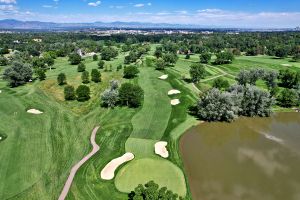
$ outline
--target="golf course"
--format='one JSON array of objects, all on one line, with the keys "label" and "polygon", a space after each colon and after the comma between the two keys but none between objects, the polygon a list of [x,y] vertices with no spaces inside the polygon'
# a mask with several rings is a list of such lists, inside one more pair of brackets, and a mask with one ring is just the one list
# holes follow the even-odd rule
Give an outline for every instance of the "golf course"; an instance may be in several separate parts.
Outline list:
[{"label": "golf course", "polygon": [[[116,49],[118,55],[105,61],[105,65],[101,69],[98,58],[105,53],[94,53],[98,57],[86,56],[78,63],[84,64],[85,70],[80,74],[78,66],[70,63],[70,56],[57,56],[50,69],[45,70],[45,80],[40,79],[37,68],[32,80],[17,87],[9,87],[7,79],[3,75],[10,65],[0,66],[0,114],[1,118],[0,129],[0,200],[7,200],[64,200],[89,200],[128,199],[128,195],[140,184],[144,185],[151,181],[171,191],[182,199],[192,199],[192,195],[186,169],[183,163],[179,145],[181,136],[189,129],[201,123],[206,120],[192,114],[191,108],[196,105],[200,105],[199,98],[213,90],[217,79],[226,80],[230,87],[238,83],[237,78],[242,70],[260,69],[278,72],[287,69],[294,73],[300,73],[300,61],[291,61],[291,55],[281,59],[274,56],[266,55],[247,56],[243,54],[237,56],[229,63],[216,64],[218,53],[213,53],[210,62],[201,64],[204,70],[203,75],[199,81],[193,81],[191,66],[200,64],[200,53],[193,53],[187,58],[185,54],[178,52],[175,55],[177,59],[174,63],[170,62],[164,69],[157,69],[160,58],[154,56],[162,45],[158,43],[144,43],[140,48],[148,45],[149,49],[141,54],[137,61],[130,63],[138,69],[138,73],[132,78],[125,78],[126,68],[124,62],[131,53],[121,48],[124,43],[117,43],[112,47],[105,43],[105,48]],[[129,84],[137,86],[143,91],[143,97],[141,103],[131,107],[128,102],[111,107],[102,105],[101,99],[106,91],[113,91],[112,80],[116,81],[119,85],[119,95],[123,85]],[[69,101],[65,98],[66,93],[65,86],[58,84],[58,76],[63,73],[66,77],[66,84],[75,88],[81,88],[84,72],[91,72],[96,69],[100,71],[101,81],[89,81],[83,85],[88,87],[90,91],[88,100],[82,101],[74,99]],[[269,106],[272,112],[294,112],[295,106],[286,107],[279,104],[273,104]],[[258,78],[255,83],[259,90],[267,92],[269,88],[263,78]],[[283,86],[279,85],[278,92],[284,90]],[[228,88],[222,88],[223,93]]]}]

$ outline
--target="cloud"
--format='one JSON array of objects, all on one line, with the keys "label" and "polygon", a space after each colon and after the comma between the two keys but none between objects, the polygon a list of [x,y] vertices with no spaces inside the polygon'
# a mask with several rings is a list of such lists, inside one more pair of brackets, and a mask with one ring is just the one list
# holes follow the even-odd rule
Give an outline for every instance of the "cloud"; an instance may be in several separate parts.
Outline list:
[{"label": "cloud", "polygon": [[101,3],[101,1],[95,1],[97,2],[92,2],[88,3],[89,6],[96,7],[100,5]]},{"label": "cloud", "polygon": [[144,22],[182,24],[189,24],[200,25],[204,27],[224,27],[231,28],[229,27],[240,28],[293,28],[299,26],[300,12],[253,12],[235,11],[216,9],[212,8],[200,10],[181,10],[177,11],[163,10],[164,11],[150,13],[146,12],[138,12],[122,13],[121,16],[119,12],[111,12],[111,14],[106,14],[102,13],[96,14],[57,14],[37,13],[33,16],[24,14],[24,11],[21,15],[22,11],[18,11],[18,8],[12,5],[0,5],[0,19],[12,18],[22,20],[34,20],[39,19],[40,21],[65,22],[88,22],[99,21],[108,22],[119,21],[130,22],[134,21],[143,23]]},{"label": "cloud", "polygon": [[18,2],[15,0],[0,0],[0,3],[12,4],[16,4]]},{"label": "cloud", "polygon": [[46,8],[53,8],[53,6],[51,5],[44,5],[41,7]]},{"label": "cloud", "polygon": [[134,7],[139,7],[137,8],[143,7],[146,5],[141,3],[139,4],[135,4]]},{"label": "cloud", "polygon": [[0,11],[5,12],[16,11],[17,9],[15,6],[11,5],[0,5]]},{"label": "cloud", "polygon": [[147,3],[148,6],[152,6],[152,3],[148,2],[150,3]]},{"label": "cloud", "polygon": [[113,9],[114,8],[118,9],[122,9],[126,7],[125,6],[117,5],[118,6],[111,5],[113,6],[108,6]]}]

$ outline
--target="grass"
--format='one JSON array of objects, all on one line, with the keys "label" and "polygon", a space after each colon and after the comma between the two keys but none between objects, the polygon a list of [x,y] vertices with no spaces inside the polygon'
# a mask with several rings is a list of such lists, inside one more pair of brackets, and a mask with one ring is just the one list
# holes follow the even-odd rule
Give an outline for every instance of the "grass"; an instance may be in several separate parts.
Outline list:
[{"label": "grass", "polygon": [[[16,88],[8,88],[5,81],[0,78],[0,106],[0,114],[1,118],[0,133],[5,133],[8,137],[0,143],[0,199],[16,199],[20,200],[35,199],[51,200],[57,199],[72,166],[91,150],[89,140],[92,129],[97,125],[101,125],[96,141],[100,146],[100,151],[79,170],[76,176],[67,199],[126,199],[126,194],[118,191],[129,191],[141,183],[154,180],[162,186],[166,186],[180,194],[186,194],[186,199],[191,199],[191,196],[180,156],[178,140],[186,129],[198,123],[195,119],[187,114],[187,108],[197,100],[198,94],[192,84],[185,82],[182,78],[189,78],[189,66],[200,59],[198,55],[192,55],[190,60],[186,60],[182,55],[176,65],[163,72],[157,71],[150,67],[141,67],[140,77],[132,81],[140,85],[145,91],[144,105],[139,109],[130,109],[123,107],[112,109],[101,108],[99,98],[102,91],[107,88],[111,79],[116,79],[122,82],[129,81],[122,79],[122,71],[116,71],[117,65],[122,64],[126,54],[120,54],[117,58],[106,63],[113,65],[112,72],[105,72],[101,69],[102,77],[102,83],[89,83],[91,90],[91,100],[87,102],[65,102],[63,98],[63,87],[57,85],[56,78],[59,73],[66,73],[68,83],[76,87],[81,84],[81,73],[77,73],[77,66],[68,65],[67,58],[58,58],[55,62],[54,69],[47,72],[47,79],[42,82],[38,81]],[[265,56],[246,57],[242,56],[237,58],[231,65],[207,66],[207,77],[197,86],[202,90],[210,88],[214,79],[220,75],[231,83],[235,83],[234,76],[242,69],[248,69],[258,66],[262,66],[267,69],[273,69],[277,70],[286,68],[281,64],[292,64],[289,68],[295,71],[300,70],[300,64],[291,62],[287,59],[280,60]],[[134,152],[136,159],[118,169],[115,181],[104,181],[100,179],[100,172],[107,163],[112,159],[122,155],[127,151]],[[154,154],[154,143],[160,140],[168,141],[169,159],[163,159]],[[91,58],[86,58],[84,62],[89,72],[98,66]],[[43,115],[32,115],[25,112],[28,108],[33,108],[43,111]],[[181,94],[168,97],[167,93],[171,88],[180,90]],[[170,100],[174,98],[179,98],[181,102],[178,106],[170,106]],[[167,73],[170,77],[164,81],[157,79],[162,73]],[[290,111],[276,106],[275,111]],[[257,82],[258,86],[263,88],[266,86],[261,82]],[[147,168],[152,173],[145,173]],[[152,45],[152,53],[156,45]],[[2,66],[0,72],[4,72]]]},{"label": "grass", "polygon": [[181,168],[174,167],[174,164],[167,160],[159,158],[144,158],[142,159],[134,160],[121,169],[117,175],[115,180],[115,184],[118,189],[123,192],[129,192],[133,190],[138,184],[145,184],[150,180],[154,180],[161,187],[166,187],[171,190],[176,192],[179,195],[184,197],[186,194],[185,179],[183,174],[180,169]]}]

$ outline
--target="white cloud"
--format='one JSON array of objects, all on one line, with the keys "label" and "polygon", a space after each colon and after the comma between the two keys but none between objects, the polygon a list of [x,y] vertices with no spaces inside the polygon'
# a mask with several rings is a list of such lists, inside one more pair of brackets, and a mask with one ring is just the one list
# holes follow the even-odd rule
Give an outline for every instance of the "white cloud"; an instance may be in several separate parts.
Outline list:
[{"label": "white cloud", "polygon": [[99,6],[101,3],[101,1],[97,1],[95,2],[91,2],[87,4],[90,6],[96,7]]},{"label": "white cloud", "polygon": [[0,0],[0,3],[12,4],[16,4],[18,2],[15,0]]},{"label": "white cloud", "polygon": [[143,7],[146,5],[141,3],[139,4],[135,4],[134,7],[139,7],[137,8]]},{"label": "white cloud", "polygon": [[109,7],[113,9],[114,8],[118,9],[122,9],[126,7],[124,6],[119,5],[115,6],[113,5]]},{"label": "white cloud", "polygon": [[150,2],[146,4],[149,6],[152,6],[152,3]]},{"label": "white cloud", "polygon": [[17,9],[15,6],[11,5],[0,5],[0,11],[7,12],[12,11],[16,11]]},{"label": "white cloud", "polygon": [[53,6],[51,5],[44,5],[41,7],[46,8],[53,8]]},{"label": "white cloud", "polygon": [[18,9],[12,5],[0,5],[0,19],[12,18],[22,20],[34,20],[58,22],[88,22],[101,21],[106,22],[119,21],[130,22],[134,21],[141,22],[165,23],[180,24],[190,24],[201,25],[205,27],[225,27],[248,28],[285,28],[287,27],[292,28],[300,25],[299,18],[300,20],[300,12],[254,12],[232,11],[216,9],[209,9],[190,11],[192,10],[184,11],[169,11],[167,10],[155,13],[140,12],[122,13],[122,16],[119,12],[115,12],[112,14],[70,14],[56,14],[34,13],[34,16],[25,13],[22,11],[18,11]]}]

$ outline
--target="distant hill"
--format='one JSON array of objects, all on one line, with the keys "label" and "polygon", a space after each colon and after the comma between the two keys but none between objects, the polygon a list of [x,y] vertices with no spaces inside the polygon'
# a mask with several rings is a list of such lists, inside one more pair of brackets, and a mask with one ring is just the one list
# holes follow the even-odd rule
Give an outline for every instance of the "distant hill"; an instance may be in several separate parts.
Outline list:
[{"label": "distant hill", "polygon": [[131,22],[121,22],[119,21],[107,23],[103,22],[85,23],[57,23],[51,22],[29,21],[22,21],[11,19],[7,19],[3,20],[0,20],[0,29],[59,29],[80,28],[205,28],[197,25],[184,25],[178,24],[156,23],[151,23]]}]

